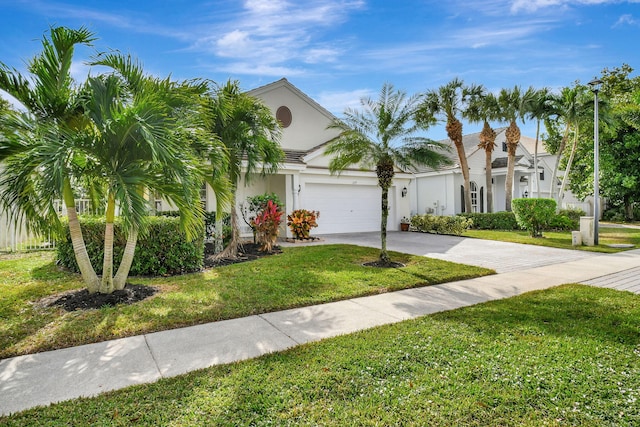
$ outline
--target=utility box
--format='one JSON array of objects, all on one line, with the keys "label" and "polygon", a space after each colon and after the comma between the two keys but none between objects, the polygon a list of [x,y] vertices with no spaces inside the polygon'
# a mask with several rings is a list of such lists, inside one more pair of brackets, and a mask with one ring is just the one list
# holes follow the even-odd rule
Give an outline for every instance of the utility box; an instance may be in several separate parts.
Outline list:
[{"label": "utility box", "polygon": [[575,246],[581,246],[582,244],[582,236],[580,231],[572,231],[572,245]]},{"label": "utility box", "polygon": [[594,217],[590,216],[581,216],[580,219],[580,232],[582,244],[589,246],[594,246],[595,238],[594,226],[595,224]]}]

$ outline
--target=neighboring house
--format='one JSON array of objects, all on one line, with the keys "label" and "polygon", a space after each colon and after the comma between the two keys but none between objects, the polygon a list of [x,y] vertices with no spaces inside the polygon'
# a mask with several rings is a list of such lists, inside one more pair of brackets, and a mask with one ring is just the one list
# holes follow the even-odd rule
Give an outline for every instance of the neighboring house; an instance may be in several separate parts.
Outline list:
[{"label": "neighboring house", "polygon": [[[411,214],[433,213],[439,215],[453,215],[464,211],[463,179],[456,151],[449,139],[441,142],[451,145],[450,157],[454,163],[450,166],[437,169],[421,169],[410,184]],[[551,178],[557,156],[545,152],[542,140],[538,144],[538,159],[539,189],[534,178],[534,161],[535,139],[522,136],[516,151],[516,164],[514,169],[513,190],[513,198],[539,197],[548,198],[551,185]],[[487,212],[487,194],[485,174],[485,151],[479,147],[479,132],[462,137],[469,166],[470,186],[473,212]],[[493,212],[505,211],[505,185],[507,170],[507,151],[505,129],[500,127],[497,131],[496,146],[492,154],[492,174]],[[577,201],[571,193],[566,192],[563,207],[580,207],[588,213],[591,205]],[[558,191],[562,176],[556,179],[554,192]]]}]

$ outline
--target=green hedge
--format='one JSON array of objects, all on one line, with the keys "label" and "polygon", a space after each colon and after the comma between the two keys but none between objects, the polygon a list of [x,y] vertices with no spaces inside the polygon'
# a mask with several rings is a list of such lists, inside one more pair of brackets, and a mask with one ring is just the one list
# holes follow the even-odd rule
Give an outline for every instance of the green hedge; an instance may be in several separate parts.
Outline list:
[{"label": "green hedge", "polygon": [[438,234],[461,235],[466,230],[472,226],[472,220],[459,216],[438,216],[427,214],[423,215],[416,215],[411,218],[411,226],[418,231]]},{"label": "green hedge", "polygon": [[[173,217],[159,216],[149,218],[148,232],[139,237],[133,262],[130,272],[131,276],[144,275],[151,276],[179,274],[189,272],[200,271],[203,265],[204,249],[204,238],[199,238],[189,243],[179,226],[179,218]],[[87,251],[97,273],[102,275],[105,221],[104,217],[81,216],[80,220]],[[79,271],[76,261],[67,225],[65,235],[57,243],[57,263],[75,272]],[[115,225],[114,248],[114,271],[118,268],[126,242],[118,220]]]},{"label": "green hedge", "polygon": [[471,220],[473,223],[472,228],[482,230],[519,230],[521,229],[516,220],[515,214],[512,212],[498,212],[494,213],[463,213],[458,215]]}]

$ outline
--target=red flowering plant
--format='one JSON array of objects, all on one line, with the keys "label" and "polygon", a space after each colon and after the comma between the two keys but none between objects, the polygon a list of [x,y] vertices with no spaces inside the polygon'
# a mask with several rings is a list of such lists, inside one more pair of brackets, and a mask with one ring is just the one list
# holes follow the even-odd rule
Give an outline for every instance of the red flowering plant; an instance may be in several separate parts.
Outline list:
[{"label": "red flowering plant", "polygon": [[273,247],[276,243],[279,232],[279,226],[283,213],[278,206],[272,201],[270,199],[264,209],[256,215],[256,216],[252,221],[252,225],[256,231],[257,241],[262,244],[261,250],[267,252],[271,252]]},{"label": "red flowering plant", "polygon": [[287,223],[295,238],[300,239],[310,239],[310,229],[318,226],[317,222],[320,212],[316,211],[311,211],[303,209],[299,209],[291,212],[291,214],[287,216]]}]

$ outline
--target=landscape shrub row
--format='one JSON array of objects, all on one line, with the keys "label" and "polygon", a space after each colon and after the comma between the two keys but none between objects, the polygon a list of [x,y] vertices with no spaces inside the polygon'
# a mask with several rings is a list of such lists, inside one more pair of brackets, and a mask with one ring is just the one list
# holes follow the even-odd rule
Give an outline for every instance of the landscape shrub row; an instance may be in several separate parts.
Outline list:
[{"label": "landscape shrub row", "polygon": [[[139,236],[130,275],[171,275],[197,271],[201,270],[203,265],[204,249],[204,241],[203,237],[188,241],[184,232],[180,229],[179,218],[167,216],[148,217],[148,228],[146,233]],[[104,239],[105,221],[104,217],[81,216],[80,220],[87,251],[97,274],[102,274],[102,263],[104,251]],[[66,232],[57,243],[56,260],[58,264],[79,273],[68,228],[66,226]],[[119,266],[126,242],[120,222],[116,221],[114,225],[114,267]]]},{"label": "landscape shrub row", "polygon": [[460,235],[472,225],[472,220],[459,216],[437,216],[429,214],[422,215],[416,215],[411,218],[411,226],[418,231],[437,234]]}]

